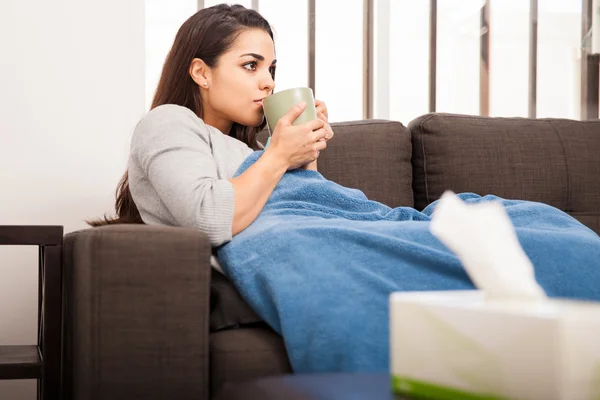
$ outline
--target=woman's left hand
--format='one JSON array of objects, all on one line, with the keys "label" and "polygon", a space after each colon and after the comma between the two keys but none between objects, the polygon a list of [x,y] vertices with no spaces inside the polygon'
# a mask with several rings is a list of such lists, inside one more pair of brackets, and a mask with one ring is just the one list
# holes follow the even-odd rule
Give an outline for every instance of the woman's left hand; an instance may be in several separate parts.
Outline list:
[{"label": "woman's left hand", "polygon": [[[328,111],[325,103],[319,100],[315,100],[315,104],[317,116],[317,118],[326,123],[323,128],[327,131],[325,138],[320,140],[329,141],[334,135],[333,131],[328,121]],[[313,170],[317,171],[317,159],[312,162],[302,167],[307,170]]]},{"label": "woman's left hand", "polygon": [[317,118],[325,122],[325,124],[324,128],[327,132],[327,134],[325,138],[326,141],[330,140],[334,135],[333,131],[331,127],[328,122],[328,111],[326,106],[325,103],[319,100],[315,100],[316,111],[317,113]]}]

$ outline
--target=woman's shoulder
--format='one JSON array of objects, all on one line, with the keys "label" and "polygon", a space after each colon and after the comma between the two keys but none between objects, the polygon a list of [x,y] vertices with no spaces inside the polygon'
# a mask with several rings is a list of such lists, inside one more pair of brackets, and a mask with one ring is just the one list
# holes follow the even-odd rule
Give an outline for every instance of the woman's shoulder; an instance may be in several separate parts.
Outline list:
[{"label": "woman's shoulder", "polygon": [[192,111],[189,108],[173,104],[165,104],[152,109],[139,121],[134,130],[132,138],[132,148],[140,147],[149,141],[153,142],[167,140],[171,142],[180,140],[203,139],[208,144],[210,132],[207,125]]},{"label": "woman's shoulder", "polygon": [[196,115],[193,111],[186,107],[174,104],[164,104],[151,109],[139,122],[136,128],[152,127],[153,126],[160,128],[160,127],[169,126],[173,127],[178,126],[184,126],[201,128],[203,130],[207,130],[203,120]]},{"label": "woman's shoulder", "polygon": [[217,129],[207,124],[189,108],[173,104],[165,104],[152,109],[140,120],[134,130],[131,142],[131,149],[133,153],[166,147],[178,147],[201,148],[211,147],[215,142],[220,143],[218,147],[232,149],[237,148],[250,149],[245,143],[222,133]]},{"label": "woman's shoulder", "polygon": [[145,118],[152,118],[177,117],[181,118],[186,117],[194,117],[199,119],[195,113],[190,109],[184,106],[179,105],[175,104],[164,104],[153,108],[146,114]]}]

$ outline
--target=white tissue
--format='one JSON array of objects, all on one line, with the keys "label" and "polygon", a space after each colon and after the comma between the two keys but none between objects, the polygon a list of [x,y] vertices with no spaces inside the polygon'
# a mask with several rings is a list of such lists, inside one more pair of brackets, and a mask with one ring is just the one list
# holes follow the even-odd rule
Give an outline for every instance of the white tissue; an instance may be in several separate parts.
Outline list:
[{"label": "white tissue", "polygon": [[430,228],[432,234],[457,255],[475,286],[483,291],[487,297],[517,299],[543,299],[547,296],[535,279],[533,265],[521,247],[512,224],[502,204],[494,201],[476,204],[467,204],[448,190],[442,196],[433,213]]}]

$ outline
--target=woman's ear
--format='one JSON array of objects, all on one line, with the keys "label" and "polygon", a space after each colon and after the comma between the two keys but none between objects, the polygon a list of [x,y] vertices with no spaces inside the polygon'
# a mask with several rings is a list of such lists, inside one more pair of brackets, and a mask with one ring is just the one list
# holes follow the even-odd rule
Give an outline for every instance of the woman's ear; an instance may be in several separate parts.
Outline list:
[{"label": "woman's ear", "polygon": [[194,58],[191,63],[189,69],[189,73],[194,82],[202,88],[208,88],[210,84],[210,69],[203,60],[198,58]]}]

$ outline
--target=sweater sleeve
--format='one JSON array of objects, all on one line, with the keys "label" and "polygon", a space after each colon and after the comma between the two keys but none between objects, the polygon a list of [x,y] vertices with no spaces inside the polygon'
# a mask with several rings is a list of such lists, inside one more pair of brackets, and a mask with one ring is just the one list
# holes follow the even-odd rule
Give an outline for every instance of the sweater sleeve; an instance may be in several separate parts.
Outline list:
[{"label": "sweater sleeve", "polygon": [[209,131],[206,125],[189,110],[182,107],[171,105],[165,105],[153,109],[138,124],[133,134],[131,145],[131,157],[140,167],[162,202],[179,226],[195,228],[205,232],[208,236],[212,246],[216,247],[231,240],[234,208],[234,191],[231,182],[218,178],[216,162],[211,152]]}]

